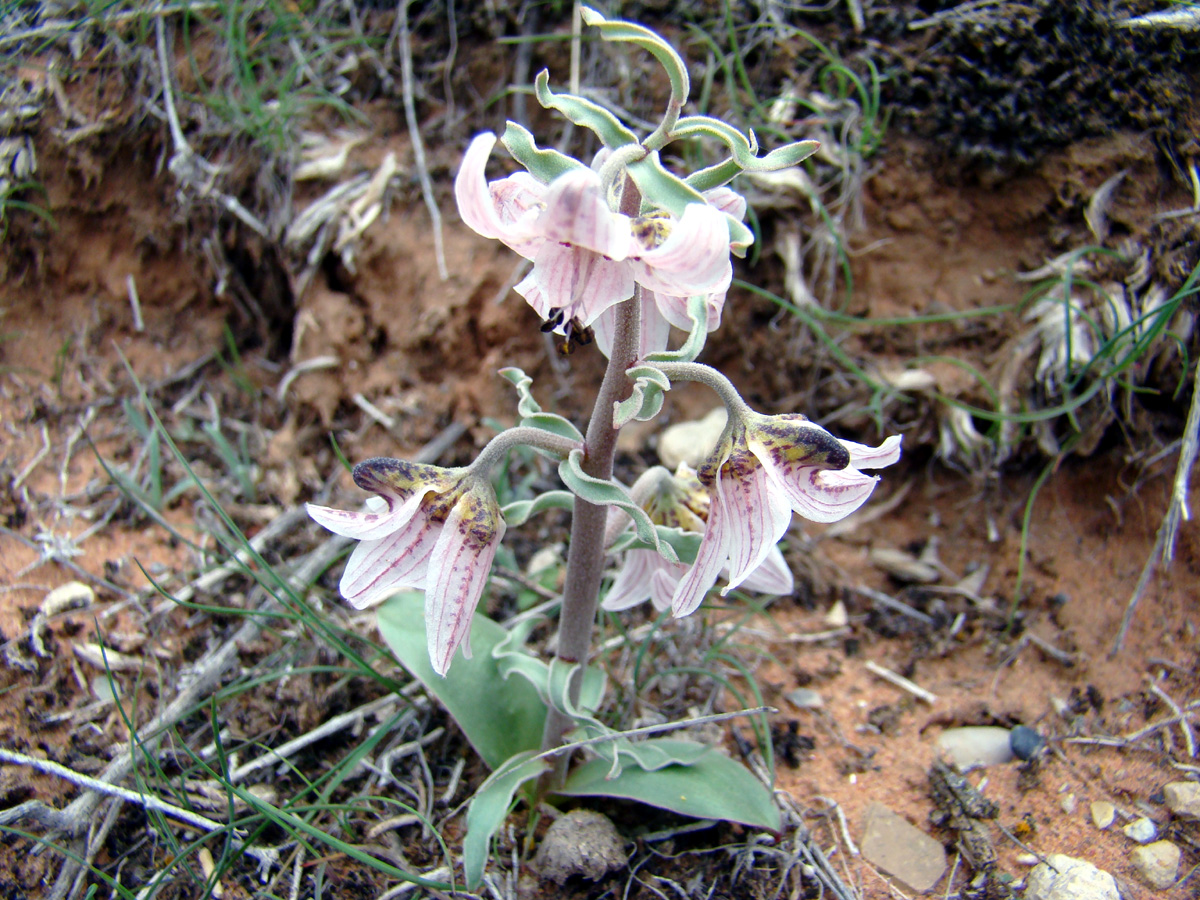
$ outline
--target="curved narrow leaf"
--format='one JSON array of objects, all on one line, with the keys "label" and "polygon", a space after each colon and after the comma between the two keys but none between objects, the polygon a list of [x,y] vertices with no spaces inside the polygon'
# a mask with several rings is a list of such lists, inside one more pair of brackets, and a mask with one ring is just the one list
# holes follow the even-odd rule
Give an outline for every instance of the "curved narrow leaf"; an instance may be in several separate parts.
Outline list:
[{"label": "curved narrow leaf", "polygon": [[622,20],[608,20],[597,11],[585,6],[580,8],[582,19],[587,25],[598,28],[603,40],[610,41],[630,42],[650,52],[664,68],[671,84],[672,102],[681,109],[690,92],[689,78],[685,64],[674,48],[656,33],[642,26]]},{"label": "curved narrow leaf", "polygon": [[795,142],[776,149],[761,158],[757,156],[758,145],[753,132],[748,136],[722,120],[705,116],[689,116],[678,120],[672,132],[672,138],[703,136],[715,138],[726,144],[741,170],[759,172],[770,171],[794,165],[816,152],[820,143],[814,140]]},{"label": "curved narrow leaf", "polygon": [[499,138],[510,154],[528,170],[533,177],[544,184],[548,184],[567,172],[584,167],[583,163],[552,149],[544,149],[537,147],[532,133],[517,123],[508,120],[505,133]]},{"label": "curved narrow leaf", "polygon": [[[696,754],[690,762],[670,764],[655,771],[648,771],[635,766],[625,766],[615,778],[606,778],[611,766],[606,759],[593,759],[574,770],[559,793],[565,796],[602,796],[633,800],[695,818],[724,820],[775,831],[781,828],[780,815],[771,792],[742,765],[712,748],[702,748],[705,752]],[[649,744],[695,744],[679,740],[660,739],[643,742]],[[668,746],[662,749],[666,755],[678,754],[679,749]]]},{"label": "curved narrow leaf", "polygon": [[518,412],[521,417],[521,425],[535,427],[580,443],[584,443],[584,438],[575,425],[565,418],[556,414],[544,412],[532,395],[532,378],[518,367],[508,367],[500,370],[499,374],[514,385],[518,393]]},{"label": "curved narrow leaf", "polygon": [[[660,525],[655,526],[659,543],[669,544],[675,551],[679,562],[688,565],[694,564],[702,538],[701,533]],[[626,532],[614,542],[608,551],[614,554],[630,549],[641,549],[656,550],[656,546],[643,541],[633,532]]]},{"label": "curved narrow leaf", "polygon": [[535,77],[535,91],[538,101],[544,108],[556,110],[575,124],[592,130],[606,146],[612,149],[632,144],[640,144],[637,135],[624,126],[609,110],[588,99],[567,93],[554,93],[549,86],[549,72],[544,69]]},{"label": "curved narrow leaf", "polygon": [[632,518],[639,539],[643,540],[670,562],[679,562],[674,550],[669,544],[659,541],[657,532],[647,513],[633,500],[624,487],[616,482],[598,479],[584,472],[581,466],[583,452],[577,449],[571,451],[568,457],[559,464],[559,476],[570,490],[587,502],[596,505],[609,505],[618,507]]},{"label": "curved narrow leaf", "polygon": [[463,843],[463,860],[465,880],[468,888],[474,891],[481,884],[492,836],[503,823],[512,805],[514,795],[521,785],[542,775],[550,766],[548,760],[537,758],[535,751],[529,751],[506,760],[484,783],[471,800],[466,817],[467,833]]},{"label": "curved narrow leaf", "polygon": [[486,764],[493,769],[513,755],[540,747],[546,711],[545,704],[531,684],[524,679],[504,679],[492,650],[510,636],[506,630],[485,616],[477,614],[473,619],[470,636],[473,658],[456,657],[445,677],[437,675],[429,662],[425,626],[423,592],[399,593],[378,607],[378,623],[381,634],[401,664],[443,704]]},{"label": "curved narrow leaf", "polygon": [[613,428],[619,429],[632,420],[647,421],[654,418],[662,408],[664,399],[663,393],[670,390],[671,386],[669,379],[659,370],[651,366],[638,366],[627,370],[626,375],[634,382],[630,396],[623,401],[614,402]]}]

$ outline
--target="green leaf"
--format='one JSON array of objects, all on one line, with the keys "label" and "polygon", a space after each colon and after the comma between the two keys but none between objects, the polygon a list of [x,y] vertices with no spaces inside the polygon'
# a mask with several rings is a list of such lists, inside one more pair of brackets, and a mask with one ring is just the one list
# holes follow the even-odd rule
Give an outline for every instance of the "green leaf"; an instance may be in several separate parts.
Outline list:
[{"label": "green leaf", "polygon": [[[688,565],[694,564],[702,538],[700,533],[656,524],[655,528],[659,544],[668,543],[675,551],[679,562]],[[614,542],[608,551],[614,554],[630,549],[643,549],[656,550],[657,546],[640,540],[634,532],[626,532]]]},{"label": "green leaf", "polygon": [[690,116],[678,120],[671,134],[673,139],[700,136],[716,138],[726,144],[739,167],[744,171],[766,172],[793,166],[817,151],[820,142],[812,140],[795,142],[776,149],[763,157],[756,156],[758,146],[752,131],[748,137],[739,130],[721,120],[705,116]]},{"label": "green leaf", "polygon": [[505,820],[512,805],[514,795],[521,785],[542,775],[551,766],[547,760],[537,758],[534,750],[509,758],[484,782],[470,802],[466,818],[467,832],[463,845],[463,861],[466,884],[471,891],[477,889],[481,883],[492,837]]},{"label": "green leaf", "polygon": [[632,420],[645,421],[653,419],[661,410],[664,400],[663,393],[671,388],[669,379],[659,370],[651,366],[638,366],[627,370],[626,375],[634,381],[631,394],[626,400],[614,403],[613,427],[619,429]]},{"label": "green leaf", "polygon": [[620,508],[632,517],[638,537],[652,547],[670,562],[679,562],[674,550],[669,544],[660,542],[654,525],[645,511],[634,501],[625,488],[616,482],[598,479],[584,472],[581,466],[583,452],[577,449],[571,451],[567,459],[559,463],[559,476],[570,490],[587,502],[596,505],[611,505]]},{"label": "green leaf", "polygon": [[637,135],[624,126],[613,113],[591,100],[567,93],[554,93],[549,86],[549,72],[543,69],[535,78],[535,91],[538,101],[544,108],[556,110],[575,124],[592,130],[606,146],[612,149],[632,144],[640,144]]},{"label": "green leaf", "polygon": [[556,414],[544,412],[531,394],[532,379],[518,367],[508,367],[500,370],[499,374],[514,385],[519,395],[518,412],[522,417],[520,425],[535,427],[580,443],[584,443],[584,438],[575,425],[565,418]]},{"label": "green leaf", "polygon": [[437,676],[428,660],[423,592],[403,592],[388,600],[378,608],[378,623],[381,634],[401,664],[443,704],[486,764],[493,769],[515,754],[540,747],[547,706],[530,683],[520,678],[505,680],[492,651],[510,635],[505,629],[485,616],[477,615],[473,618],[470,637],[473,654],[471,660],[457,656],[445,677]]},{"label": "green leaf", "polygon": [[568,680],[577,668],[579,664],[566,664],[556,658],[549,664],[524,651],[524,644],[533,628],[540,622],[541,618],[529,618],[521,622],[508,632],[508,636],[493,648],[492,655],[496,660],[501,677],[506,679],[515,674],[527,680],[537,692],[544,705],[553,705],[575,718],[587,719],[599,709],[607,686],[606,674],[599,668],[590,668],[585,671],[578,709],[573,708],[566,700]]},{"label": "green leaf", "polygon": [[677,218],[681,218],[687,205],[691,203],[706,203],[704,197],[682,179],[667,170],[662,164],[658,152],[653,152],[644,158],[630,163],[627,170],[643,195],[643,209],[663,209],[671,213]]},{"label": "green leaf", "polygon": [[[780,816],[771,792],[742,765],[712,748],[676,739],[655,739],[643,743],[656,745],[668,757],[690,759],[651,771],[635,766],[626,766],[616,778],[606,779],[611,767],[607,759],[593,759],[574,770],[559,793],[565,796],[602,796],[633,800],[695,818],[724,820],[775,831],[781,828]],[[689,745],[690,757],[683,757],[684,748],[671,745]]]},{"label": "green leaf", "polygon": [[535,514],[551,509],[573,509],[576,496],[568,491],[555,491],[546,492],[531,500],[515,501],[506,505],[501,509],[507,526],[514,527],[522,525]]},{"label": "green leaf", "polygon": [[652,30],[630,22],[619,20],[610,21],[598,12],[588,7],[581,7],[581,17],[587,25],[598,28],[603,40],[632,43],[651,53],[663,66],[671,85],[671,105],[677,112],[686,103],[690,90],[689,78],[685,64],[673,47]]},{"label": "green leaf", "polygon": [[540,182],[548,184],[560,176],[577,168],[585,168],[584,164],[553,149],[542,149],[537,146],[531,132],[515,122],[507,121],[505,133],[499,138],[511,155],[519,162]]}]

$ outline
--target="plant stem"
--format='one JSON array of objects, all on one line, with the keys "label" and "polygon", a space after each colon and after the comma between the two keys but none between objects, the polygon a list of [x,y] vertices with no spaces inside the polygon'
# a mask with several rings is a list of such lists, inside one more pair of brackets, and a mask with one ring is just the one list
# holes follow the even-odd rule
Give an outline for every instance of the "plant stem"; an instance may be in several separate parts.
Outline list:
[{"label": "plant stem", "polygon": [[[577,497],[574,506],[556,654],[557,658],[568,663],[587,663],[605,557],[604,541],[608,508],[591,504]],[[589,475],[606,480],[611,478],[618,430],[613,427],[613,404],[625,398],[631,388],[624,372],[636,359],[640,326],[641,289],[639,285],[633,298],[616,306],[617,323],[609,362],[597,396],[586,434],[582,468]],[[570,717],[551,706],[548,710],[542,742],[543,752],[559,747],[573,724]],[[551,792],[564,783],[570,755],[564,752],[555,758],[554,769],[541,781],[542,794]],[[580,671],[570,684],[570,699],[577,703],[581,684]]]},{"label": "plant stem", "polygon": [[516,447],[523,446],[532,447],[565,457],[573,450],[580,447],[578,441],[549,432],[540,428],[525,426],[516,426],[502,432],[495,437],[481,450],[472,464],[475,469],[485,476],[497,465],[501,463],[508,452]]}]

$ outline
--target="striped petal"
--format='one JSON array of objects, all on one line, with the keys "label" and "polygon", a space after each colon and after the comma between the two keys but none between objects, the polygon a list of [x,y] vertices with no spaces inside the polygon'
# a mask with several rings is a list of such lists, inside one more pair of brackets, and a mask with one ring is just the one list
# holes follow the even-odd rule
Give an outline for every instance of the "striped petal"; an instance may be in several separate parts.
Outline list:
[{"label": "striped petal", "polygon": [[537,224],[540,233],[547,241],[567,244],[588,250],[614,261],[623,261],[631,248],[629,217],[611,211],[605,201],[597,174],[589,169],[576,169],[560,176],[550,184],[543,199],[544,207]]},{"label": "striped petal", "polygon": [[729,245],[729,234],[724,215],[712,207],[697,203],[688,205],[682,217],[673,223],[669,236],[657,247],[640,249],[637,255],[637,281],[650,290],[680,296],[727,290],[732,278]]},{"label": "striped petal", "polygon": [[[491,509],[481,510],[479,498],[468,493],[453,507],[430,557],[425,607],[428,648],[432,667],[440,675],[445,675],[458,648],[462,645],[466,658],[471,656],[469,638],[472,618],[483,592],[492,563],[505,529],[502,518],[497,524],[491,520]],[[488,521],[481,520],[481,512],[486,514]]]},{"label": "striped petal", "polygon": [[601,605],[603,609],[610,611],[619,611],[631,608],[651,598],[651,578],[659,562],[666,563],[656,551],[640,549],[626,551],[622,565],[610,589]]},{"label": "striped petal", "polygon": [[[578,319],[585,326],[591,326],[601,313],[616,303],[629,299],[634,293],[634,276],[630,266],[624,262],[616,262],[594,252],[558,243],[546,242],[537,254],[531,278],[539,293],[539,301],[545,308],[562,310],[564,320]],[[520,292],[523,283],[515,288]]]},{"label": "striped petal", "polygon": [[728,560],[726,514],[722,497],[719,490],[711,504],[705,531],[694,563],[681,580],[675,591],[671,604],[675,618],[691,614],[700,606],[707,592],[713,585]]},{"label": "striped petal", "polygon": [[722,592],[723,597],[740,585],[753,570],[757,569],[790,525],[792,510],[786,496],[776,488],[769,472],[762,465],[745,465],[740,467],[736,478],[726,477],[723,470],[717,485],[718,492],[724,494],[724,505],[728,515],[729,582]]},{"label": "striped petal", "polygon": [[424,589],[431,555],[442,527],[423,514],[412,517],[408,522],[388,536],[375,540],[363,540],[354,549],[343,573],[339,586],[342,596],[355,608],[362,609],[386,599],[401,589]]},{"label": "striped petal", "polygon": [[390,497],[386,498],[388,509],[383,512],[364,512],[340,510],[306,503],[306,509],[310,517],[320,525],[330,531],[341,536],[361,541],[378,540],[402,528],[413,518],[426,492],[412,493],[402,502]]},{"label": "striped petal", "polygon": [[541,213],[540,201],[547,189],[526,173],[519,173],[488,185],[485,172],[486,163],[496,141],[495,134],[483,133],[474,138],[468,148],[455,180],[455,194],[460,215],[468,226],[484,237],[501,240],[525,258],[533,258],[544,239],[539,234],[536,222]]},{"label": "striped petal", "polygon": [[850,466],[859,469],[877,469],[890,466],[897,462],[900,458],[902,435],[892,435],[876,448],[850,441],[841,441],[842,445],[850,452]]}]

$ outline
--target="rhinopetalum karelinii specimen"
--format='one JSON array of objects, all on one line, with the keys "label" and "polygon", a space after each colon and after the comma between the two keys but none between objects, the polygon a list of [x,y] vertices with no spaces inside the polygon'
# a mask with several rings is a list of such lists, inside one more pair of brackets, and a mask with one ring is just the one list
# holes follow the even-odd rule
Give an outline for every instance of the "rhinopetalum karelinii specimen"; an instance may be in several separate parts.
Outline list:
[{"label": "rhinopetalum karelinii specimen", "polygon": [[[646,601],[683,617],[696,611],[724,572],[723,597],[736,588],[781,594],[792,591],[792,576],[777,545],[796,514],[817,523],[841,520],[867,501],[879,478],[864,473],[898,461],[901,438],[892,435],[875,447],[839,439],[801,414],[766,415],[751,411],[725,376],[695,361],[711,332],[719,326],[732,277],[732,255],[742,256],[754,237],[742,222],[747,204],[729,185],[739,173],[792,167],[816,150],[815,141],[793,143],[760,156],[754,136],[705,116],[684,116],[689,77],[678,53],[651,31],[583,10],[605,40],[626,41],[650,52],[666,70],[672,93],[660,126],[642,138],[593,100],[552,91],[544,71],[534,86],[540,104],[597,133],[604,147],[590,165],[536,144],[532,134],[511,121],[500,139],[521,168],[490,182],[485,171],[498,137],[482,133],[470,142],[454,184],[460,216],[477,234],[500,241],[532,264],[515,289],[543,321],[542,330],[564,334],[566,349],[587,344],[581,336],[593,333],[608,362],[585,433],[538,406],[524,372],[502,370],[519,392],[519,425],[500,434],[465,468],[448,469],[387,459],[367,460],[354,468],[354,482],[375,496],[364,513],[309,506],[311,516],[327,529],[359,541],[342,574],[341,593],[356,608],[384,602],[403,589],[425,591],[425,639],[431,668],[450,685],[455,652],[470,656],[469,632],[506,527],[548,507],[571,504],[573,511],[554,665],[540,665],[501,640],[488,651],[500,676],[482,684],[446,686],[460,698],[495,694],[513,670],[536,685],[545,721],[541,750],[553,754],[571,732],[595,735],[603,726],[582,698],[593,696],[587,665],[607,557],[616,571],[602,606],[615,613]],[[653,467],[628,488],[612,476],[617,432],[630,421],[655,418],[673,381],[695,381],[714,389],[728,410],[728,423],[717,447],[697,471]],[[513,447],[525,445],[559,461],[559,475],[568,489],[500,508],[488,476]],[[722,149],[718,163],[690,174],[670,172],[659,152],[676,140],[705,140]],[[563,788],[570,754],[558,751],[552,770],[532,746],[509,758],[526,779],[542,777],[541,797]],[[670,762],[686,767],[692,757],[660,750],[647,772]],[[407,642],[388,637],[400,660],[417,673]],[[711,814],[754,824],[765,820],[721,808]],[[611,753],[615,772],[623,758],[607,742],[590,743]],[[670,350],[672,326],[686,333]],[[441,678],[425,683],[437,694]]]}]

